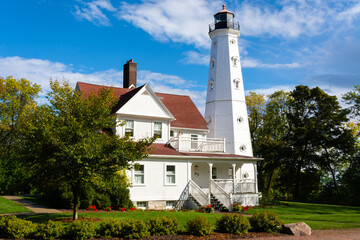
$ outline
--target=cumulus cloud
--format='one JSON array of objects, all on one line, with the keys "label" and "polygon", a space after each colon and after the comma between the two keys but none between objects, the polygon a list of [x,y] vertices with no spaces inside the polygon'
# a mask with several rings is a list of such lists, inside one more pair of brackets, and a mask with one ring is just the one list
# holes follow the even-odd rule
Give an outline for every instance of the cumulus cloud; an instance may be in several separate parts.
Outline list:
[{"label": "cumulus cloud", "polygon": [[76,18],[80,20],[84,19],[91,22],[96,25],[108,26],[111,25],[110,21],[106,15],[103,11],[104,10],[110,11],[111,12],[115,12],[116,10],[112,5],[110,1],[111,0],[94,0],[96,1],[86,2],[80,1],[80,7],[79,5],[75,5],[76,12],[72,12]]},{"label": "cumulus cloud", "polygon": [[[16,56],[12,57],[0,57],[0,76],[5,78],[10,75],[18,79],[25,78],[33,82],[42,85],[43,93],[44,94],[50,90],[49,82],[51,78],[54,79],[64,79],[70,82],[74,87],[77,81],[118,87],[122,87],[123,72],[115,69],[111,69],[104,71],[99,71],[91,73],[82,73],[78,72],[71,67],[62,63],[41,59],[28,59]],[[200,110],[204,113],[206,91],[201,91],[192,89],[193,83],[185,80],[178,76],[153,72],[145,70],[140,70],[138,73],[138,84],[148,84],[152,87],[154,91],[173,94],[185,95],[189,95]]]}]

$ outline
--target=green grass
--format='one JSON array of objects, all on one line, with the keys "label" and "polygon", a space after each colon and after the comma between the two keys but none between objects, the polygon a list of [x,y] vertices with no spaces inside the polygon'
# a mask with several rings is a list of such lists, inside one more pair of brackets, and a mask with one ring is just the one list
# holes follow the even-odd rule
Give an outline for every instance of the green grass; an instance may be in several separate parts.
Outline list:
[{"label": "green grass", "polygon": [[24,207],[20,204],[10,200],[6,199],[2,197],[0,197],[0,214],[9,213],[17,213],[30,212],[32,211]]},{"label": "green grass", "polygon": [[305,222],[313,229],[330,229],[353,228],[360,228],[360,207],[343,206],[335,205],[319,204],[315,204],[292,202],[283,202],[285,205],[271,207],[271,208],[252,209],[246,212],[246,214],[252,214],[256,211],[260,212],[265,211],[272,211],[278,214],[280,218],[284,223]]},{"label": "green grass", "polygon": [[[188,220],[194,218],[198,216],[206,218],[215,224],[216,220],[222,216],[221,214],[209,214],[193,212],[181,212],[159,211],[160,212],[155,211],[145,212],[144,211],[122,212],[112,211],[114,212],[95,212],[79,213],[79,217],[88,217],[105,219],[110,218],[115,218],[121,221],[131,218],[136,219],[141,219],[145,221],[152,217],[165,217],[176,218],[180,223],[182,230],[185,230],[185,226]],[[19,217],[39,223],[48,222],[46,221],[51,220],[62,218],[71,218],[73,214],[69,213],[64,213],[62,214],[49,214],[29,215],[19,216]]]},{"label": "green grass", "polygon": [[[252,209],[246,212],[246,214],[252,214],[256,211],[260,212],[265,211],[272,211],[278,214],[280,218],[284,223],[305,222],[313,229],[331,229],[354,228],[360,228],[360,207],[343,206],[335,205],[315,204],[292,202],[283,202],[284,205],[266,208]],[[196,217],[196,216],[205,217],[214,223],[223,215],[219,214],[210,214],[191,212],[184,212],[154,211],[146,212],[142,211],[128,212],[120,212],[116,211],[110,212],[91,212],[79,213],[79,217],[106,218],[115,218],[121,220],[125,220],[130,218],[134,218],[146,220],[151,217],[162,216],[176,218],[180,223],[183,230],[187,221]],[[62,214],[50,214],[34,215],[20,216],[23,218],[39,223],[48,221],[49,219],[68,218],[72,217],[72,213],[64,213]]]}]

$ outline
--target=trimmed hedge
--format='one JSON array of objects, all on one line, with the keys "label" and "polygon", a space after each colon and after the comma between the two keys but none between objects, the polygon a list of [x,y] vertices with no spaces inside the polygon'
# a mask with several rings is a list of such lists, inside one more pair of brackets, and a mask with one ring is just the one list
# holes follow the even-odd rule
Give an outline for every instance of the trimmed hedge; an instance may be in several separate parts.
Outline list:
[{"label": "trimmed hedge", "polygon": [[104,237],[108,238],[115,237],[120,237],[121,235],[122,225],[121,227],[121,222],[120,222],[116,219],[108,219],[100,222],[99,227],[97,230],[97,236],[100,237]]},{"label": "trimmed hedge", "polygon": [[188,220],[187,223],[186,228],[189,233],[193,235],[199,236],[203,236],[211,234],[214,230],[215,228],[214,224],[207,219],[205,218],[201,218],[197,216],[197,217],[191,220]]},{"label": "trimmed hedge", "polygon": [[149,232],[147,224],[142,220],[138,219],[128,219],[122,222],[121,223],[121,236],[119,237],[131,239],[135,239],[144,238],[150,236],[150,232]]},{"label": "trimmed hedge", "polygon": [[23,238],[32,238],[34,235],[37,229],[37,224],[35,224],[30,221],[25,220],[17,218],[16,216],[0,216],[0,238],[12,238],[16,239]]},{"label": "trimmed hedge", "polygon": [[283,222],[278,218],[278,214],[275,213],[270,211],[265,211],[260,213],[256,212],[255,212],[253,216],[249,218],[249,219],[251,226],[251,231],[258,232],[264,232],[273,233],[280,232],[283,224]]},{"label": "trimmed hedge", "polygon": [[229,215],[224,215],[219,219],[217,220],[216,225],[217,226],[216,230],[219,232],[224,233],[241,234],[245,234],[247,233],[250,226],[249,220],[245,217],[241,215],[231,214],[227,214]]},{"label": "trimmed hedge", "polygon": [[178,233],[180,229],[180,224],[178,220],[176,219],[169,218],[165,217],[158,217],[154,218],[150,218],[148,221],[148,227],[151,235],[156,235],[160,236],[165,235],[174,235]]},{"label": "trimmed hedge", "polygon": [[71,239],[80,240],[89,239],[95,236],[96,232],[95,224],[89,221],[81,221],[75,220],[67,227],[66,236],[66,238]]},{"label": "trimmed hedge", "polygon": [[37,229],[36,236],[41,238],[42,239],[50,239],[63,238],[65,235],[66,231],[65,227],[62,222],[57,222],[49,220],[47,223],[43,224],[39,224]]}]

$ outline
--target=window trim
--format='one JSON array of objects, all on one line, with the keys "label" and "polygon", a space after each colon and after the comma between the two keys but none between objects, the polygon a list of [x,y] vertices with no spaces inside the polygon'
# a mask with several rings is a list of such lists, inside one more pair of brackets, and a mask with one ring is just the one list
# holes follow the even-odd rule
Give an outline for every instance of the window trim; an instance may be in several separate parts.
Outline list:
[{"label": "window trim", "polygon": [[153,135],[154,137],[156,133],[155,132],[155,131],[159,131],[159,130],[156,130],[155,127],[156,124],[160,124],[161,128],[160,128],[160,136],[156,139],[162,139],[163,135],[163,131],[162,124],[163,126],[162,122],[154,122],[153,127]]},{"label": "window trim", "polygon": [[[176,186],[177,182],[176,168],[176,164],[170,163],[168,164],[164,164],[164,185],[167,186]],[[168,174],[167,167],[169,166],[173,166],[174,168],[174,174]],[[167,182],[167,179],[168,175],[174,176],[174,180],[175,182],[173,183]]]},{"label": "window trim", "polygon": [[[127,132],[125,131],[128,129],[132,130],[132,136],[128,136],[131,138],[134,138],[135,133],[134,128],[135,130],[135,121],[130,119],[126,119],[128,120],[125,120],[124,131],[124,135],[125,137]],[[129,128],[126,126],[127,122],[132,122],[132,128]]]},{"label": "window trim", "polygon": [[[146,181],[145,180],[145,166],[144,164],[140,164],[140,166],[143,166],[143,169],[142,174],[140,173],[136,173],[140,171],[138,171],[134,169],[133,170],[133,184],[131,185],[136,186],[144,186]],[[141,183],[136,183],[135,180],[135,176],[137,175],[141,175],[143,176],[143,182]]]}]

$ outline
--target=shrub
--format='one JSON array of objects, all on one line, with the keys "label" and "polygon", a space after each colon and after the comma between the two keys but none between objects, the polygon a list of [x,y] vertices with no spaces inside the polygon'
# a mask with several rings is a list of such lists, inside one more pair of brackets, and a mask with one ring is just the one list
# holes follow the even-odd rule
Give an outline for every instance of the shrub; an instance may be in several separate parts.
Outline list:
[{"label": "shrub", "polygon": [[34,233],[35,233],[37,228],[37,224],[31,222],[26,220],[20,219],[14,216],[1,216],[0,219],[0,237],[3,238],[13,238],[17,239],[22,238],[29,238],[33,237]]},{"label": "shrub", "polygon": [[59,222],[55,222],[50,220],[45,224],[39,224],[36,236],[40,237],[43,239],[49,239],[62,238],[65,234],[65,228],[63,224]]},{"label": "shrub", "polygon": [[243,209],[240,202],[234,202],[233,205],[233,212],[241,212]]},{"label": "shrub", "polygon": [[70,239],[74,239],[79,240],[92,238],[95,234],[96,230],[95,227],[93,223],[88,221],[73,221],[68,227],[66,233],[66,237]]},{"label": "shrub", "polygon": [[128,238],[144,238],[150,236],[150,231],[149,233],[148,227],[143,220],[137,219],[128,219],[125,221],[121,222],[121,236],[119,237]]},{"label": "shrub", "polygon": [[120,237],[121,235],[121,224],[118,220],[114,219],[106,219],[108,220],[101,221],[98,229],[97,230],[97,236],[100,237],[105,237],[107,238],[112,237]]},{"label": "shrub", "polygon": [[205,218],[196,217],[195,219],[189,220],[187,222],[186,228],[189,233],[193,235],[199,236],[203,236],[208,235],[212,233],[215,227],[214,224]]},{"label": "shrub", "polygon": [[151,235],[160,235],[158,236],[165,235],[172,235],[177,234],[177,233],[180,229],[180,225],[177,219],[173,219],[165,217],[157,217],[155,218],[151,218],[148,220],[148,224],[149,230]]},{"label": "shrub", "polygon": [[269,211],[265,211],[260,213],[256,212],[255,213],[249,220],[251,225],[251,231],[272,233],[279,232],[283,223],[278,217],[278,215],[273,212]]},{"label": "shrub", "polygon": [[202,206],[199,210],[198,212],[207,213],[214,213],[214,207],[213,209],[212,205],[205,205],[207,206]]},{"label": "shrub", "polygon": [[224,215],[219,219],[217,220],[216,224],[216,228],[218,232],[226,233],[239,234],[245,234],[247,233],[250,226],[249,220],[245,217],[240,215],[230,214],[226,214],[228,215]]}]

